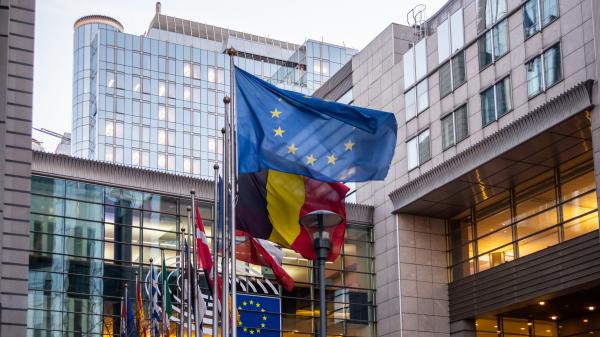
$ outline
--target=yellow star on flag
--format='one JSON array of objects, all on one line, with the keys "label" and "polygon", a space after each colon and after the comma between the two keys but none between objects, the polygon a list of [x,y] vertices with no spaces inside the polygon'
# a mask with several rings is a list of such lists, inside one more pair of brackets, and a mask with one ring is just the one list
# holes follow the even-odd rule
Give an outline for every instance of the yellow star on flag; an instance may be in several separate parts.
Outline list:
[{"label": "yellow star on flag", "polygon": [[279,125],[277,129],[274,129],[275,135],[273,136],[275,136],[278,137],[276,136],[282,137],[284,132],[286,131],[282,129],[281,128]]},{"label": "yellow star on flag", "polygon": [[306,163],[309,165],[314,165],[314,163],[315,163],[317,159],[314,155],[310,154],[310,155],[306,157]]},{"label": "yellow star on flag", "polygon": [[353,150],[353,146],[356,145],[350,140],[348,140],[344,145],[346,151],[351,151]]},{"label": "yellow star on flag", "polygon": [[295,145],[296,144],[291,144],[291,145],[287,147],[288,154],[296,154],[296,153],[298,149]]},{"label": "yellow star on flag", "polygon": [[261,323],[261,328],[265,328],[266,326],[266,324],[265,323]]},{"label": "yellow star on flag", "polygon": [[261,329],[257,328],[256,331],[259,335],[261,331]]},{"label": "yellow star on flag", "polygon": [[261,306],[261,304],[257,302],[256,305],[257,308]]},{"label": "yellow star on flag", "polygon": [[254,334],[254,330],[250,330],[249,334],[250,332],[250,334]]},{"label": "yellow star on flag", "polygon": [[265,310],[264,308],[260,310],[262,311],[260,312],[263,312],[264,314]]},{"label": "yellow star on flag", "polygon": [[333,154],[327,156],[328,164],[335,164],[337,159],[337,157]]},{"label": "yellow star on flag", "polygon": [[246,306],[247,304],[246,300],[245,302],[244,300],[243,305]]},{"label": "yellow star on flag", "polygon": [[273,111],[271,111],[272,118],[280,118],[280,116],[282,112],[277,109],[276,107]]},{"label": "yellow star on flag", "polygon": [[242,321],[239,321],[238,324],[238,326],[242,326],[243,325]]},{"label": "yellow star on flag", "polygon": [[265,317],[264,315],[262,318],[263,321],[266,321],[267,319],[266,315]]},{"label": "yellow star on flag", "polygon": [[245,332],[249,331],[248,330],[247,327],[244,327],[243,330]]}]

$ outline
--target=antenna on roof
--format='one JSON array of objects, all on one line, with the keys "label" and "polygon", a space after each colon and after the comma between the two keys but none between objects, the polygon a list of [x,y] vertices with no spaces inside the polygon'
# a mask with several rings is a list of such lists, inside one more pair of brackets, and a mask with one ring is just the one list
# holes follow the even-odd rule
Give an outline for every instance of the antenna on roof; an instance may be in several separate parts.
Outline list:
[{"label": "antenna on roof", "polygon": [[408,25],[413,27],[414,33],[415,42],[426,36],[425,20],[426,18],[426,6],[423,4],[418,4],[410,10],[407,14],[407,21]]},{"label": "antenna on roof", "polygon": [[155,8],[156,10],[156,14],[161,14],[161,2],[156,2]]}]

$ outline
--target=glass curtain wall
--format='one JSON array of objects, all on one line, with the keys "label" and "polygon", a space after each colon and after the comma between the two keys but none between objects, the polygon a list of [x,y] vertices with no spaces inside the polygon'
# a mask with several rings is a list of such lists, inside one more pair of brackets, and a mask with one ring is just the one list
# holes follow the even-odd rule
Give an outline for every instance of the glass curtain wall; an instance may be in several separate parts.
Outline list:
[{"label": "glass curtain wall", "polygon": [[587,152],[505,192],[494,196],[470,209],[466,210],[449,221],[450,259],[451,263],[450,272],[451,279],[455,280],[502,264],[598,229],[598,212],[595,179],[591,152]]},{"label": "glass curtain wall", "polygon": [[[143,301],[146,306],[149,300],[145,288],[148,284],[149,258],[159,263],[161,248],[165,251],[169,273],[174,272],[175,260],[179,246],[178,233],[182,225],[187,225],[187,208],[190,199],[39,176],[33,176],[32,181],[30,228],[30,256],[28,314],[28,336],[119,336],[120,303],[125,283],[130,288],[129,295],[135,308],[134,283],[136,272],[141,276],[143,283]],[[348,224],[346,239],[341,255],[337,260],[326,265],[329,327],[332,336],[375,336],[372,226]],[[284,249],[284,267],[296,281],[296,288],[290,293],[280,291],[282,301],[282,333],[286,335],[299,334],[309,336],[314,334],[319,316],[318,292],[315,271],[311,263],[292,251]],[[212,211],[209,205],[200,203],[202,215],[211,246]],[[275,282],[269,269],[249,265],[257,272],[246,279],[268,278]],[[170,278],[171,293],[178,295],[175,277]],[[202,284],[204,293],[208,294],[208,285]]]}]

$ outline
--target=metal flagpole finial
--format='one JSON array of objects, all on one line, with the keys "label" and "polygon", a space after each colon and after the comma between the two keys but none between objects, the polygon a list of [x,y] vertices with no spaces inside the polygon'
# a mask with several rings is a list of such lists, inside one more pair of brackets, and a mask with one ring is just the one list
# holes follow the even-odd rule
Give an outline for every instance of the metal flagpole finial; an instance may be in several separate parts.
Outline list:
[{"label": "metal flagpole finial", "polygon": [[225,104],[229,104],[231,102],[231,98],[228,96],[224,96],[223,101]]},{"label": "metal flagpole finial", "polygon": [[190,192],[190,194],[195,195],[196,192],[195,189],[191,189]]},{"label": "metal flagpole finial", "polygon": [[222,128],[221,131],[222,134],[225,134],[226,133],[226,129],[224,128]]},{"label": "metal flagpole finial", "polygon": [[235,48],[231,47],[227,49],[227,54],[230,56],[236,56],[237,54],[237,50]]},{"label": "metal flagpole finial", "polygon": [[181,232],[185,232],[185,228],[183,226],[181,229]]},{"label": "metal flagpole finial", "polygon": [[213,166],[213,169],[218,170],[219,169],[219,165],[218,162],[215,162]]},{"label": "metal flagpole finial", "polygon": [[153,258],[150,258],[149,261],[151,263],[153,263]]},{"label": "metal flagpole finial", "polygon": [[191,212],[191,206],[187,206],[186,210],[187,208],[187,212]]}]

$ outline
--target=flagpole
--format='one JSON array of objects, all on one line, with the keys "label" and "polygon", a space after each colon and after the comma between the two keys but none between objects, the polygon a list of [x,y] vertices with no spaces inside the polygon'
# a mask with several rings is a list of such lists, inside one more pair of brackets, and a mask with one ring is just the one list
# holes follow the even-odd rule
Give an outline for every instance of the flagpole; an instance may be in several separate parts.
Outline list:
[{"label": "flagpole", "polygon": [[196,310],[195,311],[195,315],[194,317],[195,321],[196,337],[198,337],[202,330],[202,323],[203,317],[200,317],[200,301],[203,300],[201,291],[198,286],[198,262],[197,241],[198,237],[196,219],[195,214],[196,210],[195,197],[195,189],[190,190],[192,205],[192,239],[192,257],[193,267],[192,265],[193,274],[192,276],[194,280],[194,290],[195,296],[194,301]]},{"label": "flagpole", "polygon": [[221,264],[222,274],[222,295],[221,302],[222,318],[221,322],[222,326],[222,337],[229,337],[228,292],[229,285],[228,278],[228,243],[227,239],[228,209],[229,171],[229,139],[227,129],[229,126],[229,116],[228,105],[225,103],[224,120],[224,126],[221,131],[223,139],[223,177],[221,202],[222,208],[221,220],[222,224],[221,232],[222,248]]},{"label": "flagpole", "polygon": [[[122,324],[122,326],[124,326],[126,331],[125,332],[124,334],[126,337],[129,329],[128,324],[128,319],[127,315],[129,314],[128,311],[127,305],[128,297],[128,286],[127,281],[124,286],[125,288],[125,292],[123,304],[125,308],[125,313],[126,313],[125,317],[123,317],[121,318],[125,320],[125,324]],[[123,334],[123,332],[120,333]]]},{"label": "flagpole", "polygon": [[[231,151],[230,156],[231,185],[232,195],[230,199],[230,212],[231,216],[230,225],[231,255],[231,294],[231,303],[232,309],[231,314],[232,318],[231,337],[237,337],[237,294],[236,296],[237,289],[236,250],[236,215],[235,208],[237,196],[237,157],[236,134],[236,124],[234,102],[235,87],[234,70],[234,57],[237,53],[234,47],[230,47],[227,52],[230,58],[230,95],[229,99],[230,105],[230,111],[229,138]],[[227,97],[224,97],[224,103],[227,105],[225,101]]]},{"label": "flagpole", "polygon": [[[166,300],[167,296],[166,289],[166,284],[167,276],[163,271],[167,269],[165,268],[161,268],[162,284],[161,290],[162,294],[162,314],[163,318],[161,322],[162,329],[161,329],[163,337],[166,337],[166,333],[167,329],[165,325],[170,323],[168,323],[170,319],[171,318],[167,316],[166,307]],[[162,265],[165,261],[164,248],[161,248],[161,263]]]},{"label": "flagpole", "polygon": [[180,292],[180,312],[179,319],[180,317],[179,333],[179,337],[184,337],[184,318],[185,306],[185,289],[184,291],[185,284],[183,264],[184,262],[184,256],[183,251],[184,247],[184,239],[183,239],[185,232],[185,228],[181,225],[180,245],[179,268],[180,274],[179,272],[179,277],[181,281]]},{"label": "flagpole", "polygon": [[212,240],[213,256],[212,281],[213,285],[212,288],[213,310],[212,337],[218,337],[218,321],[219,317],[218,308],[219,304],[218,285],[218,262],[217,258],[218,254],[218,233],[217,218],[219,217],[218,210],[218,201],[219,197],[218,188],[218,180],[219,166],[218,162],[215,162],[213,167],[214,171],[214,196],[213,215],[212,234],[213,238]]},{"label": "flagpole", "polygon": [[189,205],[187,208],[187,215],[188,217],[186,233],[184,233],[184,239],[187,246],[187,250],[184,255],[185,255],[185,280],[187,287],[185,289],[186,293],[187,309],[187,316],[186,320],[187,324],[187,336],[191,337],[192,333],[192,303],[191,280],[190,257],[190,248],[189,237],[191,221],[191,208]]}]

